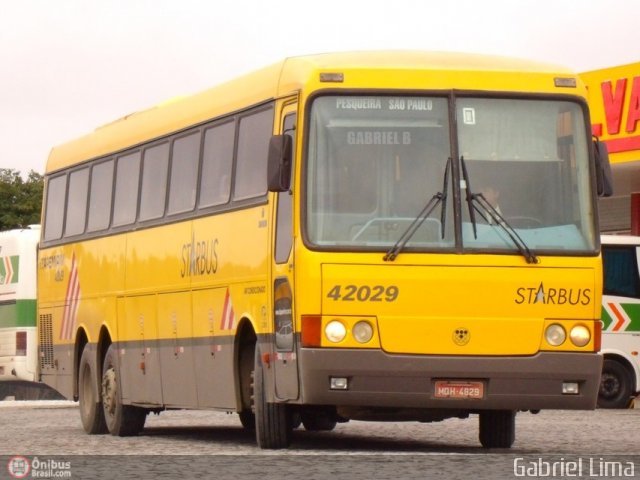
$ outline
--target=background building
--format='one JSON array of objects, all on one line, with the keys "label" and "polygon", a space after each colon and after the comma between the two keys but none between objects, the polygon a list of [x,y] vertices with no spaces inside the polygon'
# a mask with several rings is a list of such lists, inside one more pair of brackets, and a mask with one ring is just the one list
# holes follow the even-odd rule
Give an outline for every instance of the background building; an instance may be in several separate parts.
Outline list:
[{"label": "background building", "polygon": [[640,212],[640,63],[625,65],[582,73],[581,77],[589,89],[589,96],[593,133],[606,143],[609,151],[613,177],[614,193],[612,197],[600,199],[600,228],[602,232],[617,233],[640,233],[640,218],[635,228],[632,228],[632,193],[637,192],[638,212]]}]

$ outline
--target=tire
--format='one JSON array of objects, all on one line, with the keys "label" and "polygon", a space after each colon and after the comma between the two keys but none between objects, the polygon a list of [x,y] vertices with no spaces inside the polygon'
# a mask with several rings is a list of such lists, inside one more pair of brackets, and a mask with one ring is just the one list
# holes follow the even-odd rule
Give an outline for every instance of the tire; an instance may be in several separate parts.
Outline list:
[{"label": "tire", "polygon": [[604,362],[598,396],[598,407],[603,408],[627,408],[630,404],[633,393],[631,376],[625,366],[616,360],[610,359],[605,359]]},{"label": "tire", "polygon": [[301,416],[303,427],[308,431],[330,431],[334,429],[337,423],[336,419],[325,412],[308,412],[310,413],[303,412]]},{"label": "tire", "polygon": [[79,408],[82,424],[85,431],[89,434],[104,434],[108,432],[107,426],[105,422],[104,413],[100,396],[96,392],[97,374],[90,361],[91,354],[86,345],[82,353],[78,373],[78,384]]},{"label": "tire", "polygon": [[105,422],[108,430],[112,435],[119,436],[131,436],[136,435],[143,429],[147,414],[147,410],[142,408],[129,405],[123,405],[120,387],[120,374],[119,367],[116,356],[116,350],[112,343],[108,349],[104,360],[101,389],[102,391],[102,402]]},{"label": "tire", "polygon": [[300,413],[294,411],[294,412],[291,413],[291,429],[294,430],[298,428],[302,425],[302,421]]},{"label": "tire", "polygon": [[252,395],[253,389],[253,374],[255,359],[255,341],[250,345],[248,344],[241,347],[238,367],[240,378],[240,388],[242,408],[238,413],[241,423],[245,430],[250,431],[255,431],[255,415],[253,411]]},{"label": "tire", "polygon": [[254,370],[253,393],[255,413],[256,438],[258,446],[263,449],[277,449],[286,448],[290,445],[292,428],[291,425],[291,417],[286,404],[268,403],[266,399],[264,375],[259,349],[256,348]]},{"label": "tire", "polygon": [[255,415],[252,411],[244,411],[238,412],[239,418],[241,423],[245,430],[250,431],[255,431]]},{"label": "tire", "polygon": [[488,411],[480,412],[479,427],[479,438],[480,442],[484,448],[510,448],[513,444],[515,440],[515,421],[516,411],[504,410]]}]

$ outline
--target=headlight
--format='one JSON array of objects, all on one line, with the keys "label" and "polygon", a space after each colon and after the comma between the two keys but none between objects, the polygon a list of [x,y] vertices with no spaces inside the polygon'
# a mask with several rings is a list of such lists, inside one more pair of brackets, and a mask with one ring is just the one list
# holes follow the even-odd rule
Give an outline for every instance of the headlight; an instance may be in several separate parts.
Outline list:
[{"label": "headlight", "polygon": [[325,335],[327,339],[331,342],[336,343],[340,342],[345,339],[346,333],[346,329],[344,325],[339,321],[333,320],[326,325],[325,330]]},{"label": "headlight", "polygon": [[359,321],[354,325],[353,330],[353,336],[357,342],[362,343],[366,343],[370,341],[373,336],[373,329],[369,322],[365,321]]},{"label": "headlight", "polygon": [[579,347],[583,347],[589,343],[591,336],[589,329],[583,325],[577,325],[571,329],[570,336],[571,341],[575,346]]},{"label": "headlight", "polygon": [[553,346],[560,346],[566,339],[566,333],[564,329],[561,325],[557,324],[553,324],[548,326],[545,332],[545,338],[548,343]]}]

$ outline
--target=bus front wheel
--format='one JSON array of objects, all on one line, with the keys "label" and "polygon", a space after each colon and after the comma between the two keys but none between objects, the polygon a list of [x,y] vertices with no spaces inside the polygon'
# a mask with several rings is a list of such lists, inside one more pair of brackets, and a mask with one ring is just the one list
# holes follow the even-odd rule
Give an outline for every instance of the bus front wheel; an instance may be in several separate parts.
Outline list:
[{"label": "bus front wheel", "polygon": [[603,365],[601,380],[599,389],[597,405],[601,408],[626,408],[630,405],[632,394],[632,384],[630,376],[624,365],[613,359],[605,359]]},{"label": "bus front wheel", "polygon": [[479,433],[479,438],[483,447],[488,448],[510,448],[513,444],[515,440],[515,420],[516,412],[508,410],[488,410],[480,412]]},{"label": "bus front wheel", "polygon": [[320,411],[311,411],[301,413],[301,421],[306,431],[331,431],[336,427],[337,423],[336,417],[328,412]]},{"label": "bus front wheel", "polygon": [[286,448],[290,445],[292,427],[287,404],[271,403],[267,402],[265,388],[264,370],[259,349],[256,347],[253,377],[253,395],[255,414],[256,436],[258,446],[263,449],[277,449]]},{"label": "bus front wheel", "polygon": [[147,413],[145,409],[129,405],[123,405],[120,387],[120,371],[116,356],[116,350],[113,344],[108,349],[104,361],[102,379],[102,399],[105,422],[108,429],[111,434],[117,436],[131,436],[136,435],[143,429]]},{"label": "bus front wheel", "polygon": [[79,409],[83,428],[89,434],[103,434],[108,432],[105,420],[102,404],[96,392],[95,385],[97,381],[97,374],[91,363],[90,358],[91,354],[88,347],[84,347],[79,366],[78,378]]}]

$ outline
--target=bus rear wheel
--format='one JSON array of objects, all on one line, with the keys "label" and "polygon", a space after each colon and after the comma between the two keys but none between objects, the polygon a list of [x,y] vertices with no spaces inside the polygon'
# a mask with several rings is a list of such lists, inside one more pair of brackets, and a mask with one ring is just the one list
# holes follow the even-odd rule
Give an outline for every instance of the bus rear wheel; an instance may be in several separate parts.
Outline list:
[{"label": "bus rear wheel", "polygon": [[113,344],[108,348],[104,361],[102,379],[102,399],[105,422],[109,432],[113,435],[118,436],[131,436],[136,435],[143,429],[148,411],[142,408],[129,405],[123,405],[120,387],[120,373],[116,355],[116,350]]},{"label": "bus rear wheel", "polygon": [[516,412],[508,410],[499,410],[493,411],[489,410],[480,412],[479,431],[479,438],[483,447],[488,448],[510,448],[513,444],[515,440],[515,420]]},{"label": "bus rear wheel", "polygon": [[597,405],[601,408],[626,408],[630,405],[632,394],[632,384],[630,376],[624,365],[613,359],[605,359],[603,365],[601,380],[599,389]]},{"label": "bus rear wheel", "polygon": [[256,347],[255,358],[255,364],[253,378],[253,395],[255,414],[256,436],[258,446],[263,449],[277,449],[286,448],[290,445],[292,428],[291,423],[291,417],[287,404],[271,403],[267,402],[265,387],[264,370],[262,365],[262,361],[259,349]]},{"label": "bus rear wheel", "polygon": [[90,358],[91,354],[88,347],[84,347],[79,366],[78,377],[79,410],[83,427],[88,434],[103,434],[108,432],[103,410],[102,404],[99,397],[96,393],[97,374],[91,363]]}]

